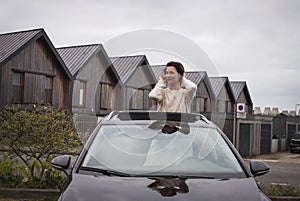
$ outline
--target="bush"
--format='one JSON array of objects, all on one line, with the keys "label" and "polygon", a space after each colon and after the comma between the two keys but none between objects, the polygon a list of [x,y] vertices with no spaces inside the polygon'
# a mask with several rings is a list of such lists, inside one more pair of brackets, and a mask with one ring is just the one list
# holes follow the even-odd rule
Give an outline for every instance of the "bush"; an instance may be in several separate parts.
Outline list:
[{"label": "bush", "polygon": [[[18,159],[10,159],[8,154],[4,154],[0,160],[0,188],[42,188],[61,189],[67,177],[60,171],[54,169],[49,161],[43,161],[46,167],[44,177],[30,177],[30,172],[26,169],[24,165],[18,165]],[[50,161],[53,157],[52,156],[48,158]],[[38,164],[35,168],[39,169]]]},{"label": "bush", "polygon": [[[2,185],[15,186],[20,185],[20,176],[26,178],[21,184],[31,187],[35,186],[43,188],[47,186],[56,187],[61,186],[60,182],[62,178],[59,171],[53,170],[50,163],[53,154],[61,154],[73,152],[76,155],[76,150],[80,150],[81,144],[79,137],[78,137],[72,115],[65,110],[60,111],[49,107],[38,105],[31,110],[26,110],[17,106],[5,106],[0,112],[0,146],[10,152],[13,158],[18,158],[18,163],[23,163],[20,166],[4,157],[4,161],[1,164],[1,168],[5,169],[4,174],[0,173]],[[6,184],[9,180],[14,181],[9,184]]]},{"label": "bush", "polygon": [[268,196],[300,196],[300,192],[295,189],[296,188],[289,184],[285,185],[272,185],[265,191]]},{"label": "bush", "polygon": [[13,160],[10,160],[8,156],[8,154],[4,154],[2,159],[1,157],[0,160],[0,187],[10,188],[14,188],[19,186],[22,182],[23,177],[23,173],[25,170],[24,166],[21,166],[17,165],[18,161],[17,159]]}]

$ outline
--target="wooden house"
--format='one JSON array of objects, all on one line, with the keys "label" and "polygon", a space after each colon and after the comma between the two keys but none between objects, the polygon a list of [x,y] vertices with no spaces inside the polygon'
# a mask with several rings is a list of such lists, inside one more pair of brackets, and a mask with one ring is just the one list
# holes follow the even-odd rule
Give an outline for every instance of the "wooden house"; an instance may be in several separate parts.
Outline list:
[{"label": "wooden house", "polygon": [[235,138],[234,132],[235,134],[234,128],[235,130],[234,123],[234,114],[235,100],[228,77],[209,77],[216,99],[214,112],[211,115],[210,120],[214,122],[228,137],[233,143]]},{"label": "wooden house", "polygon": [[216,97],[216,107],[215,111],[221,113],[233,113],[234,109],[235,100],[228,77],[209,77],[212,87]]},{"label": "wooden house", "polygon": [[[164,73],[166,66],[167,65],[151,65],[150,68],[153,73],[153,74],[155,78],[155,84],[159,81],[159,77],[164,74],[166,73]],[[155,102],[151,100],[150,103],[151,101],[151,109],[153,110],[157,110],[157,103],[155,103]]]},{"label": "wooden house", "polygon": [[249,91],[247,85],[245,81],[230,81],[230,85],[233,92],[233,93],[235,100],[236,103],[244,103],[245,105],[245,110],[247,114],[252,114],[253,112],[253,105]]},{"label": "wooden house", "polygon": [[185,77],[195,83],[197,86],[197,92],[195,97],[193,101],[192,110],[193,112],[206,113],[210,113],[214,111],[214,105],[216,101],[216,98],[214,92],[207,74],[205,71],[199,71],[195,72],[186,72]]},{"label": "wooden house", "polygon": [[118,99],[119,101],[117,105],[117,109],[121,110],[125,110],[129,109],[134,110],[147,110],[151,108],[151,102],[148,96],[149,93],[155,85],[156,81],[155,77],[152,71],[149,66],[149,63],[145,55],[135,55],[137,56],[132,56],[112,57],[110,58],[113,65],[120,78],[118,86]]},{"label": "wooden house", "polygon": [[36,29],[31,30],[2,34],[0,34],[0,105],[1,109],[5,105],[17,104],[26,107],[31,107],[37,104],[41,104],[50,105],[58,109],[67,109],[71,111],[72,100],[69,95],[72,93],[72,84],[71,75],[47,35],[43,29]]},{"label": "wooden house", "polygon": [[87,45],[67,47],[57,48],[57,50],[70,72],[74,81],[74,84],[72,94],[72,109],[74,114],[81,114],[103,116],[107,114],[113,110],[116,104],[115,102],[116,98],[115,88],[118,82],[119,78],[105,50],[101,44],[94,44],[92,45]]},{"label": "wooden house", "polygon": [[164,72],[166,68],[166,65],[151,65],[150,67],[155,77],[156,80],[156,84],[159,80],[159,77],[164,74],[165,74]]}]

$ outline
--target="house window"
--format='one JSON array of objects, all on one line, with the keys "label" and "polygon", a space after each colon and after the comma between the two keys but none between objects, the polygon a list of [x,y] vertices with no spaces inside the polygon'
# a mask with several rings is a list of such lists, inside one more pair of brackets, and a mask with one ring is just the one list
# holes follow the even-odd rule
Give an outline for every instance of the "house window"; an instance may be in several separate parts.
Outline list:
[{"label": "house window", "polygon": [[145,108],[143,108],[144,106],[144,90],[142,89],[138,89],[128,88],[128,93],[126,94],[128,94],[130,99],[129,104],[129,109],[136,109],[141,110]]},{"label": "house window", "polygon": [[13,78],[13,102],[23,102],[24,96],[24,77],[25,77],[24,73],[15,72]]},{"label": "house window", "polygon": [[45,85],[45,100],[47,103],[52,104],[53,90],[53,77],[46,76]]},{"label": "house window", "polygon": [[193,101],[193,112],[207,112],[208,110],[208,98],[203,98],[199,96],[197,97],[195,97]]},{"label": "house window", "polygon": [[231,103],[230,101],[226,101],[226,111],[227,113],[231,113],[232,112],[231,108],[232,110]]},{"label": "house window", "polygon": [[79,105],[81,106],[85,106],[86,102],[86,82],[80,81],[79,86]]},{"label": "house window", "polygon": [[110,84],[100,83],[100,108],[103,109],[111,109],[111,102],[112,92],[112,88],[111,90],[112,86]]},{"label": "house window", "polygon": [[204,103],[203,112],[207,112],[208,110],[208,98],[204,98]]},{"label": "house window", "polygon": [[148,110],[149,108],[150,110],[151,104],[149,97],[150,90],[149,89],[145,89],[144,92],[144,98],[143,96],[144,102],[144,109]]},{"label": "house window", "polygon": [[193,101],[193,109],[192,107],[193,112],[200,112],[201,108],[201,98],[199,97],[195,97]]}]

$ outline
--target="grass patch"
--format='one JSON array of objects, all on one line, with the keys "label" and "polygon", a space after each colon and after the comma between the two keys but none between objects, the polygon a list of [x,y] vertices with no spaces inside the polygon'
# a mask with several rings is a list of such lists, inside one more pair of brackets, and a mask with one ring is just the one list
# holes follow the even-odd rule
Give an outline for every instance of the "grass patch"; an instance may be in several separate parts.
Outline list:
[{"label": "grass patch", "polygon": [[268,197],[269,196],[285,196],[300,197],[300,191],[296,189],[293,185],[289,184],[273,184],[275,185],[270,185],[270,186],[266,188],[267,187],[262,188],[262,189]]}]

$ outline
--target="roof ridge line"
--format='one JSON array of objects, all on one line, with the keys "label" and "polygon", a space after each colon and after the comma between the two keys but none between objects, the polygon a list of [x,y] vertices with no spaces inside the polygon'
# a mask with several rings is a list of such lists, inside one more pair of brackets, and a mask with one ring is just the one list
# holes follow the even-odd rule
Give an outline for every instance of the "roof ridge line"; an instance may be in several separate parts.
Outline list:
[{"label": "roof ridge line", "polygon": [[28,32],[39,31],[44,31],[44,29],[42,28],[38,28],[29,30],[18,31],[10,32],[2,33],[0,34],[1,36],[13,34],[22,33]]},{"label": "roof ridge line", "polygon": [[120,58],[133,57],[142,57],[140,56],[144,57],[145,56],[146,58],[146,55],[131,55],[127,56],[120,56],[108,57],[111,58]]},{"label": "roof ridge line", "polygon": [[58,47],[55,49],[59,49],[74,48],[82,47],[95,46],[99,46],[103,45],[100,43],[98,44],[94,44],[80,45],[76,45],[68,46]]},{"label": "roof ridge line", "polygon": [[184,71],[187,73],[197,73],[202,72],[207,73],[207,71]]}]

